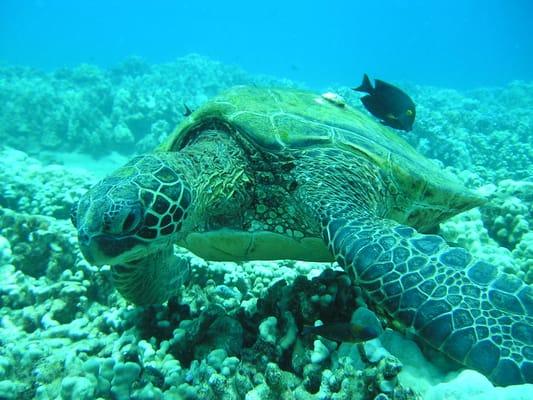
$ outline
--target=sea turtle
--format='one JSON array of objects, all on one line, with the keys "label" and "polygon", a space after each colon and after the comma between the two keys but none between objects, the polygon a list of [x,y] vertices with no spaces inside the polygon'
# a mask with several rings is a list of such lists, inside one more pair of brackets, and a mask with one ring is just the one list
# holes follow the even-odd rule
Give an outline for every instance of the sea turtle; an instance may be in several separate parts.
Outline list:
[{"label": "sea turtle", "polygon": [[483,203],[484,199],[465,188],[453,177],[415,151],[395,133],[358,110],[313,93],[292,89],[241,87],[231,89],[205,104],[184,120],[161,146],[151,153],[138,156],[90,189],[74,208],[73,217],[83,254],[91,264],[111,264],[116,287],[125,298],[137,304],[161,303],[178,290],[186,267],[172,254],[175,243],[209,260],[297,259],[311,261],[337,261],[353,278],[375,310],[405,331],[412,332],[427,344],[466,366],[477,369],[499,385],[533,382],[533,290],[516,277],[499,272],[496,266],[473,258],[465,249],[448,245],[441,237],[430,233],[442,220]]}]

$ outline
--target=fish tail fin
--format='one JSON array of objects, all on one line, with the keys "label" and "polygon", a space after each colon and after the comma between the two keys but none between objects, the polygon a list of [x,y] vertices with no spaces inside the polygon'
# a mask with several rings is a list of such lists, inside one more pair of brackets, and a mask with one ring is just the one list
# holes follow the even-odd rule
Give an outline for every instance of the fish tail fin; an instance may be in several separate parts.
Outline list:
[{"label": "fish tail fin", "polygon": [[374,89],[367,74],[365,72],[361,85],[352,89],[352,90],[366,93],[371,94],[373,93]]}]

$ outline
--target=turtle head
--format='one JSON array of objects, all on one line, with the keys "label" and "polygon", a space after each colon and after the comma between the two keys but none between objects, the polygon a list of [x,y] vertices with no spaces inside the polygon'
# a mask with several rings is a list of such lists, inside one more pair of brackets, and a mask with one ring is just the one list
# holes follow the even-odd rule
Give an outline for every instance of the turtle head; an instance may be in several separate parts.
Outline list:
[{"label": "turtle head", "polygon": [[107,264],[114,265],[138,260],[169,246],[177,240],[191,202],[191,191],[186,183],[169,162],[167,154],[138,156],[91,188],[73,208],[71,219],[78,230],[78,235],[81,251],[88,261],[97,265]]}]

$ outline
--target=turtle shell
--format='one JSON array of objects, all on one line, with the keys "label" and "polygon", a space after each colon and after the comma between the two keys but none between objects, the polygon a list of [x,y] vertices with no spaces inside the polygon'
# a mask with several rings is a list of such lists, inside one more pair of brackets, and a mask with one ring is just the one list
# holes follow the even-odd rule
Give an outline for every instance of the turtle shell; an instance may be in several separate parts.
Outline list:
[{"label": "turtle shell", "polygon": [[366,113],[349,106],[330,101],[326,97],[310,92],[293,89],[269,88],[239,86],[231,89],[208,102],[185,119],[158,149],[165,151],[180,151],[198,131],[215,128],[242,135],[253,145],[266,152],[279,153],[314,147],[339,147],[371,160],[393,179],[398,192],[388,217],[427,231],[446,218],[483,203],[483,198],[466,189],[458,179],[445,171],[434,162],[424,157],[390,128],[382,125]]}]

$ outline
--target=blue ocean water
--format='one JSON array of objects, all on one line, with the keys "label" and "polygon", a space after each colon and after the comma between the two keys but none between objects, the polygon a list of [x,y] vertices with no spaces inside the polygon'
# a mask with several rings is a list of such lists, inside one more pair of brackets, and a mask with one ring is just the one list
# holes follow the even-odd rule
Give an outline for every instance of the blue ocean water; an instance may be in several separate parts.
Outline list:
[{"label": "blue ocean water", "polygon": [[423,84],[459,88],[502,85],[514,80],[533,80],[533,2],[526,0],[451,0],[445,1],[407,0],[342,0],[333,2],[316,0],[302,1],[273,0],[266,2],[205,0],[201,2],[162,0],[152,2],[109,0],[80,1],[60,0],[2,0],[0,4],[0,61],[49,69],[76,65],[83,62],[106,66],[114,65],[130,55],[141,56],[149,62],[168,62],[193,51],[225,63],[236,64],[253,73],[264,73],[305,82],[312,87],[322,87],[332,83],[350,85],[358,82],[363,72],[392,81],[407,81]]},{"label": "blue ocean water", "polygon": [[[232,399],[290,398],[333,398],[473,399],[533,400],[532,350],[533,220],[533,0],[407,0],[273,1],[0,0],[0,399]],[[416,119],[412,131],[382,130],[360,100],[363,93],[349,89],[360,83],[364,72],[402,87],[416,103]],[[160,282],[171,281],[174,296],[165,304],[136,307],[118,274],[149,266],[133,280],[143,302]],[[468,188],[489,199],[486,205],[466,211],[478,201],[462,199],[460,186],[447,183],[421,156],[434,160]],[[247,112],[217,117],[228,102],[210,102],[218,93],[243,83],[254,90],[234,89],[232,102]],[[331,158],[337,146],[326,144],[328,152],[306,152],[301,162],[295,157],[307,146],[322,147],[328,133],[342,149],[340,163]],[[385,197],[378,214],[356,212],[363,203],[373,203],[388,188],[399,195]],[[240,261],[247,258],[297,258],[332,261],[326,249],[335,249],[340,264],[282,260]],[[287,147],[261,160],[269,146],[257,146],[275,137]],[[166,142],[182,150],[135,158]],[[356,168],[376,159],[372,186]],[[393,135],[403,137],[420,155],[411,166],[397,161],[414,154]],[[374,337],[382,323],[389,330],[370,346],[349,343]],[[314,221],[322,221],[331,219],[323,248]],[[344,264],[362,278],[354,285],[338,267]],[[439,235],[420,235],[402,227],[404,222]],[[193,245],[196,255],[182,247],[170,258],[173,243]],[[319,336],[307,329],[320,321],[326,325]],[[207,251],[194,236],[208,231]],[[443,216],[462,210],[461,198],[466,212],[438,224]],[[289,90],[294,87],[315,89],[315,96]],[[252,122],[263,113],[275,126]],[[144,243],[117,263],[131,244]],[[214,262],[200,258],[237,259],[237,263]],[[168,274],[152,285],[151,272]],[[497,385],[520,384],[497,391],[488,380]],[[113,172],[131,159],[135,165]],[[289,89],[262,92],[264,86]],[[350,207],[345,219],[334,217]],[[177,125],[194,129],[173,131]],[[231,150],[243,143],[243,152]]]}]

